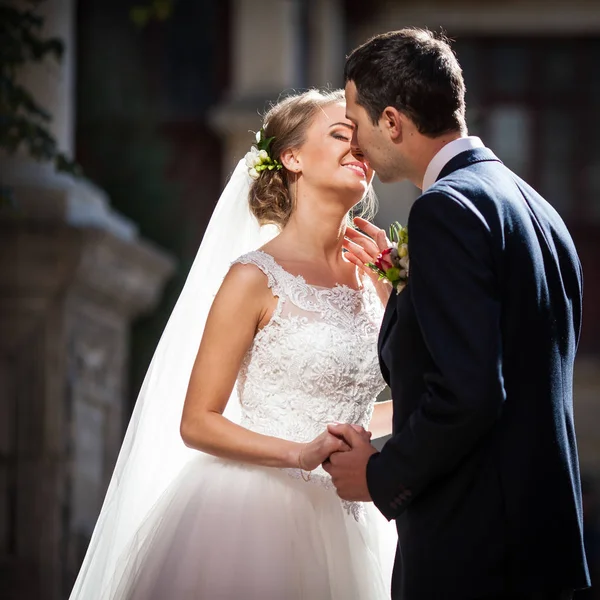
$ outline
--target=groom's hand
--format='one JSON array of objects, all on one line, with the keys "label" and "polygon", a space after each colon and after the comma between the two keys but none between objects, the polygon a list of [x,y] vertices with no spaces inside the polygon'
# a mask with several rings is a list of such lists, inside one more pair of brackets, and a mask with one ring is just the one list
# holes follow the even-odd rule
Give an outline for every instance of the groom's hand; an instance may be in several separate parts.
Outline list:
[{"label": "groom's hand", "polygon": [[339,496],[344,500],[359,501],[371,501],[366,478],[366,467],[370,456],[378,451],[370,444],[370,433],[357,431],[353,426],[344,424],[328,425],[328,432],[344,440],[350,447],[350,451],[333,453],[327,462],[323,464],[323,468],[332,476],[332,480]]}]

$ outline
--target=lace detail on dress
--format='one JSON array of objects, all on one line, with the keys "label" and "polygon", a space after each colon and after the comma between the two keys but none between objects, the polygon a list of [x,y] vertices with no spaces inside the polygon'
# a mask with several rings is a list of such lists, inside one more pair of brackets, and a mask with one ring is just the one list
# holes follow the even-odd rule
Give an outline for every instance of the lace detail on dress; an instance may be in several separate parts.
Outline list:
[{"label": "lace detail on dress", "polygon": [[[307,284],[303,277],[288,273],[270,255],[256,250],[239,258],[233,263],[254,264],[266,274],[269,286],[278,300],[277,307],[269,323],[258,332],[242,363],[237,383],[237,389],[242,409],[242,425],[254,431],[298,442],[308,442],[324,431],[328,423],[337,422],[357,424],[366,427],[371,419],[375,398],[385,385],[380,373],[377,352],[377,339],[383,309],[370,280],[366,279],[364,289],[357,290],[338,284],[333,288],[323,288]],[[333,489],[330,476],[320,467],[313,472],[311,482]],[[344,506],[355,518],[359,519],[362,503],[344,502]],[[300,477],[298,469],[285,469],[291,476]]]}]

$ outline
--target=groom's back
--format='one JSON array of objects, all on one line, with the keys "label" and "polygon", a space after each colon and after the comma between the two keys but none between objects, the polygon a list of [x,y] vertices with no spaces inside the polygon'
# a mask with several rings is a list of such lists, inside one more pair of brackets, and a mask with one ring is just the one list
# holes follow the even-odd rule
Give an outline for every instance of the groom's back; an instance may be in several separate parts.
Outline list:
[{"label": "groom's back", "polygon": [[[484,222],[490,233],[499,291],[502,295],[503,317],[512,316],[511,323],[503,322],[504,341],[509,344],[516,343],[515,347],[510,349],[524,358],[523,367],[537,358],[526,351],[541,348],[545,343],[556,347],[557,356],[541,358],[550,361],[560,358],[563,364],[573,362],[581,325],[582,273],[574,243],[562,219],[553,207],[530,186],[498,161],[482,161],[457,170],[436,183],[432,191],[439,191],[462,199]],[[535,331],[539,335],[533,336],[527,334]]]},{"label": "groom's back", "polygon": [[572,382],[574,361],[581,325],[582,274],[574,244],[560,216],[539,194],[498,161],[487,160],[458,169],[436,183],[432,190],[450,195],[465,203],[488,228],[500,306],[500,323],[502,342],[502,374],[506,396],[501,417],[491,441],[491,452],[498,471],[504,506],[508,578],[522,584],[529,579],[572,587],[574,579],[584,586],[584,554],[581,547],[582,512],[580,502],[578,463],[573,418]]}]

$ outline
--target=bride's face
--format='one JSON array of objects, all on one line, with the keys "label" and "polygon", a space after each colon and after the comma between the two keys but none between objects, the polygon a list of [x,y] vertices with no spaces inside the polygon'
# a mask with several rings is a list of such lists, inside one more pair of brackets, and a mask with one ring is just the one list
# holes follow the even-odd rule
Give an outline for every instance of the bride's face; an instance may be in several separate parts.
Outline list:
[{"label": "bride's face", "polygon": [[347,201],[350,208],[361,200],[373,178],[373,171],[358,148],[352,146],[354,126],[345,116],[345,103],[328,105],[320,110],[307,131],[306,141],[297,153],[304,184],[314,189],[336,190]]}]

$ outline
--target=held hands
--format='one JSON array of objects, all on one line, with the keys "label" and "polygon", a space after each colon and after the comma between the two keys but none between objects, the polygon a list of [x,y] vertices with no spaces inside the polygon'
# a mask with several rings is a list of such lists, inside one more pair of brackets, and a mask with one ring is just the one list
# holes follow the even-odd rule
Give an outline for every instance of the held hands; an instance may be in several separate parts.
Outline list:
[{"label": "held hands", "polygon": [[366,477],[366,469],[368,461],[373,454],[377,453],[377,449],[370,443],[370,433],[363,430],[361,431],[352,425],[339,424],[328,426],[328,432],[339,438],[344,440],[350,449],[343,452],[338,452],[331,455],[329,460],[322,467],[331,475],[333,483],[339,496],[344,500],[357,501],[371,501],[371,497],[368,489]]},{"label": "held hands", "polygon": [[326,431],[312,441],[302,446],[299,453],[298,460],[298,464],[299,468],[305,471],[311,471],[327,460],[332,453],[337,452],[343,452],[350,449],[343,439],[337,437]]},{"label": "held hands", "polygon": [[[312,441],[303,445],[300,449],[298,457],[298,467],[305,471],[311,471],[328,460],[333,453],[349,451],[351,448],[342,437],[334,435],[328,431],[325,431]],[[371,433],[364,430],[361,426],[347,426],[352,427],[356,432],[369,442],[371,437]]]},{"label": "held hands", "polygon": [[347,251],[344,256],[347,260],[355,265],[370,277],[374,283],[382,303],[386,303],[392,291],[392,287],[386,279],[379,281],[378,275],[371,269],[366,267],[366,263],[375,263],[380,253],[391,246],[384,230],[377,227],[368,221],[358,217],[353,220],[355,225],[367,234],[366,235],[349,227],[346,228],[343,246]]}]

